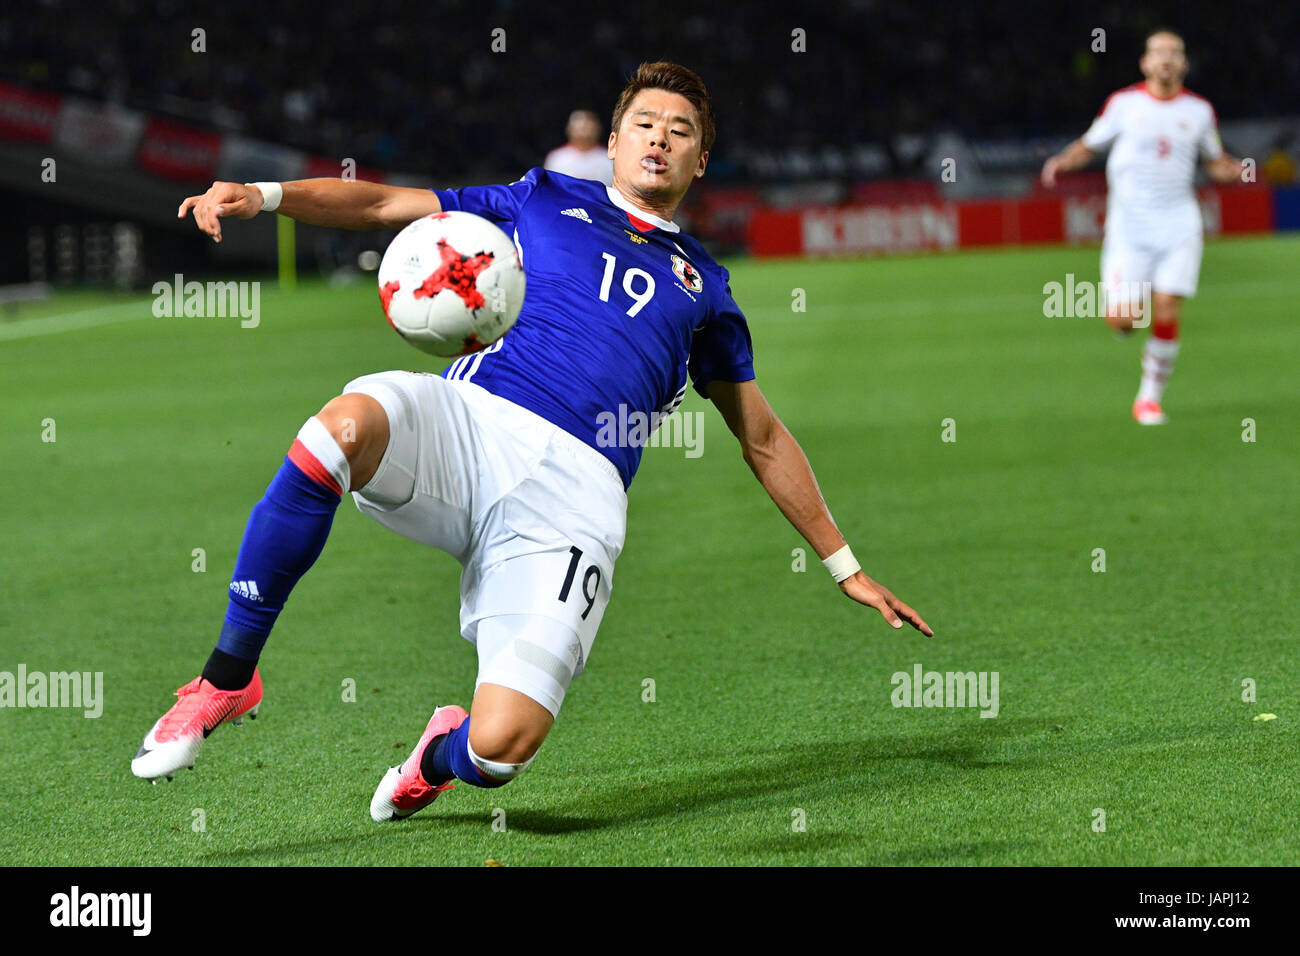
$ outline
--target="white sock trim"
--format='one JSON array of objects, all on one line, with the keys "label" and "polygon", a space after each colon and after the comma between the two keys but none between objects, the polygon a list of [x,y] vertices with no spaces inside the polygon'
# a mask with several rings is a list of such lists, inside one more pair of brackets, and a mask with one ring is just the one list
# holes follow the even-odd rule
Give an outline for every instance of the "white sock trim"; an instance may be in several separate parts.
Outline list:
[{"label": "white sock trim", "polygon": [[1171,361],[1177,356],[1179,349],[1179,340],[1158,339],[1150,336],[1146,343],[1145,353],[1161,360]]},{"label": "white sock trim", "polygon": [[532,762],[535,756],[522,763],[515,764],[486,760],[475,753],[468,739],[466,743],[469,757],[476,767],[486,776],[495,780],[508,781],[513,779],[524,772]]},{"label": "white sock trim", "polygon": [[306,421],[297,434],[297,439],[320,463],[337,483],[342,492],[346,494],[350,487],[350,466],[345,454],[327,428],[317,417],[313,416]]}]

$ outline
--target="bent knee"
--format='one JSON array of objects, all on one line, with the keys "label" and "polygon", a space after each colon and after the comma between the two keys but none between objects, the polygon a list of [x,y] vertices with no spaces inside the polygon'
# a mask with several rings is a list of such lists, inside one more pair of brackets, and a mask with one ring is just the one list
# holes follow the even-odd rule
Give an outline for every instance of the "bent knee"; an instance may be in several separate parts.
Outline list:
[{"label": "bent knee", "polygon": [[329,402],[315,416],[327,429],[347,458],[351,469],[351,490],[358,490],[367,484],[381,461],[389,440],[389,427],[387,415],[382,405],[371,396],[357,392],[340,395]]},{"label": "bent knee", "polygon": [[549,727],[542,727],[535,721],[520,720],[512,715],[478,715],[470,722],[469,745],[473,756],[491,766],[479,768],[494,776],[509,778],[523,772],[536,754],[545,738]]}]

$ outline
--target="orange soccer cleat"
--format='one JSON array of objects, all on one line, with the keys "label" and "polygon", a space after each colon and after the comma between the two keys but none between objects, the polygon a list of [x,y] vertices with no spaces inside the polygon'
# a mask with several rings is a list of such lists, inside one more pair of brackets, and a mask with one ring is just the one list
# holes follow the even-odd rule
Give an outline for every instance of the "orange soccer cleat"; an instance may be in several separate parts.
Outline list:
[{"label": "orange soccer cleat", "polygon": [[401,766],[389,768],[371,799],[370,812],[373,821],[383,822],[407,817],[433,802],[440,792],[453,788],[453,784],[444,781],[435,786],[426,781],[421,771],[421,763],[425,751],[431,742],[459,727],[470,715],[461,707],[454,705],[436,709],[419,741],[409,757]]},{"label": "orange soccer cleat", "polygon": [[1135,400],[1132,410],[1133,418],[1141,425],[1160,425],[1166,423],[1167,418],[1158,402],[1148,399]]},{"label": "orange soccer cleat", "polygon": [[221,691],[202,677],[198,677],[175,692],[178,700],[152,727],[131,763],[132,772],[139,777],[152,780],[165,776],[170,780],[175,771],[183,767],[193,768],[196,757],[206,737],[223,723],[241,724],[243,717],[256,718],[263,696],[262,681],[256,669],[248,687],[233,691]]}]

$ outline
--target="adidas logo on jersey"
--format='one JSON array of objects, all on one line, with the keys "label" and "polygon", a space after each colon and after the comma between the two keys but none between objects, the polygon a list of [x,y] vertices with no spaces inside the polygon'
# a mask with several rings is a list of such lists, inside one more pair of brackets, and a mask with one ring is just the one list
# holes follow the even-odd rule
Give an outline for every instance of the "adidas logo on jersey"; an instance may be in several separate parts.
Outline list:
[{"label": "adidas logo on jersey", "polygon": [[258,602],[262,602],[262,598],[259,592],[255,581],[250,580],[248,581],[232,581],[229,586],[229,590],[245,598]]},{"label": "adidas logo on jersey", "polygon": [[570,216],[581,220],[588,223],[593,223],[585,209],[578,207],[573,207],[562,211],[562,215]]}]

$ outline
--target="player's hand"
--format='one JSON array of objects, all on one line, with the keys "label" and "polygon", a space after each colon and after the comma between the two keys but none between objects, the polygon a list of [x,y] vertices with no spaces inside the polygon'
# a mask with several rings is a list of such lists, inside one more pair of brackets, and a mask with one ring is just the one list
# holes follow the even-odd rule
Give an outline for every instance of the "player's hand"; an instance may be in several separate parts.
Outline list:
[{"label": "player's hand", "polygon": [[1060,162],[1059,157],[1054,155],[1046,160],[1041,171],[1041,180],[1044,186],[1050,189],[1055,188],[1056,184],[1056,177]]},{"label": "player's hand", "polygon": [[194,220],[199,229],[210,236],[217,242],[221,242],[221,231],[220,218],[231,215],[243,219],[253,218],[261,209],[265,199],[260,190],[237,183],[217,181],[203,195],[187,197],[178,208],[178,218],[183,218],[188,210],[193,209]]},{"label": "player's hand", "polygon": [[887,588],[873,580],[862,572],[858,572],[841,582],[839,586],[846,595],[862,604],[876,608],[893,627],[900,628],[905,621],[927,636],[933,636],[933,631],[916,611],[901,601]]},{"label": "player's hand", "polygon": [[1211,178],[1218,182],[1224,183],[1245,181],[1245,165],[1243,161],[1226,155],[1219,159],[1207,164]]}]

